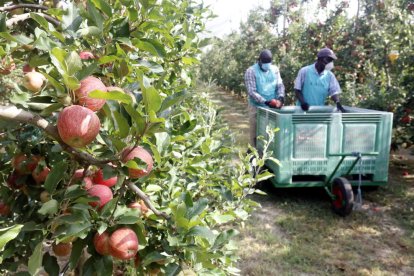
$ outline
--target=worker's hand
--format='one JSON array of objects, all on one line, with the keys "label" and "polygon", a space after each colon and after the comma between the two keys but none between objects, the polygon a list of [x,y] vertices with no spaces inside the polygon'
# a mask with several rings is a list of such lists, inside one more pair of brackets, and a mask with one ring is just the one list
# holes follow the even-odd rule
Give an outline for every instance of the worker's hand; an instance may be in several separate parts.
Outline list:
[{"label": "worker's hand", "polygon": [[282,105],[281,101],[275,99],[271,99],[273,100],[267,101],[265,103],[266,105],[272,108],[280,108]]},{"label": "worker's hand", "polygon": [[305,102],[301,104],[301,107],[303,111],[308,111],[310,106],[309,105],[309,104]]},{"label": "worker's hand", "polygon": [[339,109],[342,113],[346,113],[346,111],[343,107],[339,101],[336,103],[336,104],[338,111]]}]

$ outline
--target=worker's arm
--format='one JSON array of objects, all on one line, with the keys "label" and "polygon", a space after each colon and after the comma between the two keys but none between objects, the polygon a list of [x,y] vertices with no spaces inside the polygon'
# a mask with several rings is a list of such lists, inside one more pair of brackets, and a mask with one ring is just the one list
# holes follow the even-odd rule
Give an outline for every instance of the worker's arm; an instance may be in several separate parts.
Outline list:
[{"label": "worker's arm", "polygon": [[308,111],[309,107],[309,105],[305,100],[302,93],[302,87],[303,87],[306,74],[306,67],[304,67],[300,69],[296,78],[294,84],[295,95],[297,99],[300,103],[302,110],[307,111]]},{"label": "worker's arm", "polygon": [[340,86],[334,74],[331,74],[331,78],[329,86],[329,91],[328,91],[331,98],[333,100],[337,107],[337,109],[344,113],[347,111],[343,108],[343,107],[340,102],[339,95],[341,92]]},{"label": "worker's arm", "polygon": [[258,103],[265,103],[265,99],[258,93],[257,94],[256,86],[256,82],[255,75],[254,71],[250,68],[246,70],[245,77],[245,83],[248,94],[248,96]]}]

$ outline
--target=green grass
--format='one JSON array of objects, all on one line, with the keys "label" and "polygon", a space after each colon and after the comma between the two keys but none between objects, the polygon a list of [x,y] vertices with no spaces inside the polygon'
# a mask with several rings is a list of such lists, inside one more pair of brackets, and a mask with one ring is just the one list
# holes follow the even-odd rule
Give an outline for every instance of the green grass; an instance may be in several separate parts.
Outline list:
[{"label": "green grass", "polygon": [[[238,244],[240,261],[238,265],[242,275],[278,275],[373,275],[378,276],[387,275],[414,275],[414,179],[406,179],[401,176],[404,170],[414,174],[414,161],[407,165],[405,161],[395,160],[390,167],[388,185],[377,190],[363,192],[363,210],[353,212],[349,217],[343,218],[337,216],[331,211],[329,198],[322,188],[270,189],[267,196],[254,195],[250,198],[262,204],[239,229],[240,233]],[[211,96],[222,109],[223,118],[229,122],[230,128],[239,134],[237,144],[241,146],[247,142],[248,129],[245,123],[248,119],[246,102],[234,97],[230,98],[224,91],[211,91]]]},{"label": "green grass", "polygon": [[322,189],[287,189],[283,190],[271,189],[268,196],[256,195],[252,198],[262,204],[252,216],[242,229],[239,242],[239,254],[241,258],[239,265],[243,275],[414,275],[414,200],[413,196],[414,186],[414,181],[410,182],[398,176],[398,168],[391,168],[389,185],[376,191],[364,192],[363,210],[355,211],[347,218],[341,218],[331,212],[329,200]]}]

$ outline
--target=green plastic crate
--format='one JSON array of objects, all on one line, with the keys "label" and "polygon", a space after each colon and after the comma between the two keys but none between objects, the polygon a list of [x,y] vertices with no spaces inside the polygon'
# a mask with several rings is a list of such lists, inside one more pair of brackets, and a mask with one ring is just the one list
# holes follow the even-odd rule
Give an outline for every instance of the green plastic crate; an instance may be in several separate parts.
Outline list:
[{"label": "green plastic crate", "polygon": [[[276,175],[272,180],[275,187],[299,187],[324,186],[324,183],[333,172],[340,160],[339,156],[330,156],[330,154],[359,152],[363,153],[372,152],[378,152],[378,156],[367,156],[362,158],[347,177],[353,185],[358,183],[359,175],[362,174],[362,186],[373,186],[386,185],[388,178],[388,168],[392,129],[393,113],[344,106],[348,113],[339,113],[335,107],[329,106],[311,106],[309,111],[305,113],[300,107],[292,106],[286,106],[279,110],[266,108],[259,108],[257,118],[257,135],[267,138],[266,127],[279,128],[275,135],[275,139],[270,147],[274,157],[280,161],[282,166],[269,162],[265,165]],[[344,176],[351,166],[356,157],[346,157],[334,177]],[[263,141],[257,140],[257,147],[259,151],[263,149]]]}]

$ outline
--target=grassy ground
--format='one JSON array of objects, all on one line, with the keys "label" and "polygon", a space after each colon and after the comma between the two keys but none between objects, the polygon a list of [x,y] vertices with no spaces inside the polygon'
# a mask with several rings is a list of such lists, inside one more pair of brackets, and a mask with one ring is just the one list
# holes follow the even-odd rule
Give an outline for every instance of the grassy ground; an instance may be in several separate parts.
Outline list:
[{"label": "grassy ground", "polygon": [[[332,213],[328,196],[321,188],[307,189],[277,189],[267,188],[268,196],[256,195],[252,198],[262,205],[240,229],[239,248],[240,261],[239,266],[242,275],[414,275],[414,179],[402,177],[404,170],[414,175],[414,160],[406,160],[406,156],[395,156],[390,165],[388,185],[375,191],[363,191],[363,204],[361,210],[355,210],[348,218],[342,218]],[[247,128],[237,128],[247,123],[247,105],[237,98],[229,98],[228,94],[217,92],[212,96],[218,104],[226,103],[223,112],[227,119],[241,118],[235,123],[229,125],[238,132],[241,146],[247,141]]]}]

